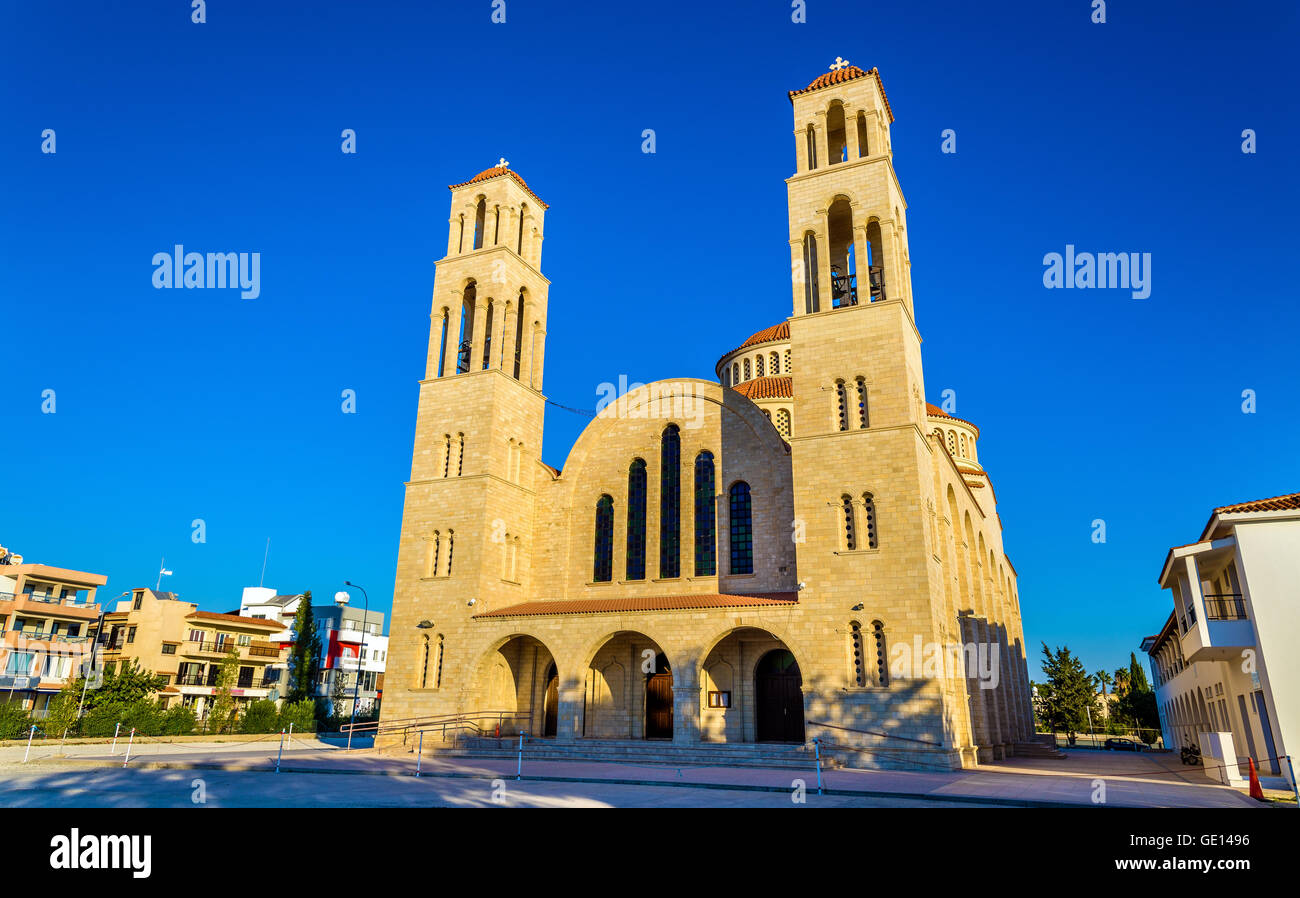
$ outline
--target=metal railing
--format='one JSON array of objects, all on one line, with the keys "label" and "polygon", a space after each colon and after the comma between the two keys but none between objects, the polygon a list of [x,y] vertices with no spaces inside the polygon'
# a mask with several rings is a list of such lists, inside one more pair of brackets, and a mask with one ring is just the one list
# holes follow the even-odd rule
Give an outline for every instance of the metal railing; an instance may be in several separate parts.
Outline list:
[{"label": "metal railing", "polygon": [[10,592],[0,592],[0,601],[8,601],[20,599],[38,603],[59,605],[70,607],[87,608],[98,607],[86,600],[79,600],[75,597],[55,597],[30,593],[23,593],[17,594]]},{"label": "metal railing", "polygon": [[208,641],[186,640],[187,646],[187,651],[199,653],[206,653],[227,654],[232,650],[237,650],[239,647],[234,640],[224,641]]},{"label": "metal railing", "polygon": [[532,711],[478,711],[434,716],[374,721],[366,723],[346,724],[340,728],[340,732],[354,736],[380,736],[401,734],[403,745],[419,733],[428,733],[431,738],[436,735],[440,740],[445,741],[449,732],[456,738],[467,735],[513,737],[532,716]]},{"label": "metal railing", "polygon": [[1205,604],[1207,620],[1246,620],[1247,616],[1242,594],[1238,593],[1223,593],[1221,594],[1205,594],[1203,598]]}]

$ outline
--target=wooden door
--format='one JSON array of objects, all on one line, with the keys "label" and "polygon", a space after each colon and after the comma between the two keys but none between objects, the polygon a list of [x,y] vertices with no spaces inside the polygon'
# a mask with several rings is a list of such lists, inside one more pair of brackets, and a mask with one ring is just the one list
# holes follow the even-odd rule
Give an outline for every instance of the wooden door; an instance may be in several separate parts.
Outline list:
[{"label": "wooden door", "polygon": [[645,712],[645,739],[671,739],[673,730],[673,685],[672,674],[665,656],[661,654],[657,656],[655,673],[647,675],[645,694],[646,707]]},{"label": "wooden door", "polygon": [[756,741],[804,742],[803,700],[801,674],[793,655],[785,650],[774,650],[761,658],[755,674]]}]

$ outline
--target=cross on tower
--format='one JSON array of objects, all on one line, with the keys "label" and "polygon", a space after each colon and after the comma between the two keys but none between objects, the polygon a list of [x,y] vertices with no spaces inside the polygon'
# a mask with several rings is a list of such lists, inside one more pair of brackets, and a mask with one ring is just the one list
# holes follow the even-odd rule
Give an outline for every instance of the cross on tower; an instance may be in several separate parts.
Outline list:
[{"label": "cross on tower", "polygon": [[503,157],[501,157],[498,163],[498,167],[508,168],[509,164],[507,160]]},{"label": "cross on tower", "polygon": [[828,68],[833,71],[838,70],[850,65],[849,61],[837,56],[835,61]]}]

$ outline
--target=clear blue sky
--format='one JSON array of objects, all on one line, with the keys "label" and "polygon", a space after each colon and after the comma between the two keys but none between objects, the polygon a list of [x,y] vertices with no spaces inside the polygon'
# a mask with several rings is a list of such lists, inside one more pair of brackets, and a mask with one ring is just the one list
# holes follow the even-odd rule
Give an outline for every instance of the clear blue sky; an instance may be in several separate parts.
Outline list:
[{"label": "clear blue sky", "polygon": [[[1295,8],[1293,3],[1111,2],[1106,25],[1091,24],[1089,2],[891,3],[809,1],[807,24],[792,24],[786,0],[667,5],[508,1],[506,25],[490,23],[490,2],[274,4],[212,0],[204,26],[190,23],[188,2],[134,4],[4,2],[0,25],[0,304],[4,330],[1,540],[35,560],[108,574],[107,595],[154,582],[160,555],[175,572],[165,585],[209,610],[228,610],[259,576],[266,538],[272,538],[266,585],[329,597],[346,578],[366,585],[376,608],[388,610],[436,260],[445,249],[449,183],[469,178],[504,155],[550,205],[543,268],[552,281],[546,386],[554,402],[593,408],[599,382],[712,375],[717,356],[790,312],[784,179],[795,165],[788,90],[806,85],[838,55],[881,72],[895,112],[895,164],[908,202],[916,313],[924,341],[928,399],[955,389],[958,414],[977,422],[1020,586],[1028,645],[1068,643],[1091,669],[1118,667],[1171,608],[1154,581],[1167,547],[1195,539],[1212,506],[1300,490],[1297,378]],[[194,250],[261,252],[262,296],[249,301],[228,290],[153,290],[151,256],[178,243]],[[1044,290],[1042,257],[1070,243],[1084,250],[1152,253],[1153,293],[1141,302],[1120,291]],[[559,467],[585,419],[549,408],[544,459]],[[357,130],[358,154],[340,153],[341,129]],[[957,154],[940,154],[940,132],[956,130]],[[342,390],[357,391],[358,414],[340,413]],[[1258,154],[1240,152],[1244,128],[1258,132]],[[640,152],[642,129],[656,129],[657,154]],[[39,152],[45,128],[56,130],[57,154]],[[1257,392],[1258,413],[1242,414],[1242,390]],[[1108,542],[1091,542],[1093,519],[1106,520]],[[207,543],[191,543],[192,520],[206,521]],[[56,414],[42,414],[42,390],[55,390]]]}]

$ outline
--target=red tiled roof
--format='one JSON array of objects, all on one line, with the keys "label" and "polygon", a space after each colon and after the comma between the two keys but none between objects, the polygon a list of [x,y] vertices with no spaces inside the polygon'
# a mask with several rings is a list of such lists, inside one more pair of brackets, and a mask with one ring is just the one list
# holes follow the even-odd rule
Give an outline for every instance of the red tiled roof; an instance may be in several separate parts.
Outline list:
[{"label": "red tiled roof", "polygon": [[830,71],[813,80],[808,86],[802,89],[788,92],[789,99],[793,102],[794,97],[809,92],[863,77],[874,75],[880,88],[883,101],[891,123],[895,120],[877,68],[864,71],[859,66],[849,65],[844,68]]},{"label": "red tiled roof", "polygon": [[555,600],[531,601],[473,615],[477,618],[635,612],[674,610],[778,606],[783,607],[797,605],[797,593],[777,593],[761,596],[715,594],[637,597],[622,597],[605,599]]},{"label": "red tiled roof", "polygon": [[238,615],[200,611],[195,611],[187,615],[187,619],[192,618],[225,621],[244,625],[261,626],[276,630],[285,629],[284,625],[276,621],[266,619],[246,617]]},{"label": "red tiled roof", "polygon": [[979,428],[971,422],[948,414],[938,407],[926,401],[926,409],[929,416],[944,418],[960,422],[972,428],[975,432],[977,437],[979,436]]},{"label": "red tiled roof", "polygon": [[789,326],[788,321],[784,321],[753,334],[743,343],[738,347],[724,354],[719,360],[742,350],[754,346],[770,342],[786,341],[790,339]]},{"label": "red tiled roof", "polygon": [[1272,511],[1300,510],[1300,492],[1214,508],[1214,513],[1248,513]]},{"label": "red tiled roof", "polygon": [[450,185],[448,189],[454,189],[500,176],[507,175],[514,179],[527,193],[540,203],[543,209],[549,208],[548,204],[543,201],[528,186],[524,179],[513,170],[503,166],[497,166],[484,170],[468,181]]},{"label": "red tiled roof", "polygon": [[752,400],[778,398],[793,398],[792,377],[786,376],[764,376],[737,384],[732,389]]}]

